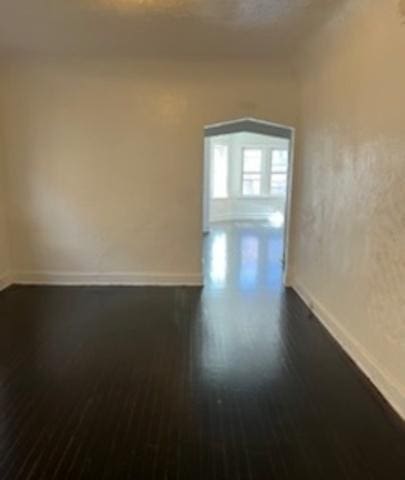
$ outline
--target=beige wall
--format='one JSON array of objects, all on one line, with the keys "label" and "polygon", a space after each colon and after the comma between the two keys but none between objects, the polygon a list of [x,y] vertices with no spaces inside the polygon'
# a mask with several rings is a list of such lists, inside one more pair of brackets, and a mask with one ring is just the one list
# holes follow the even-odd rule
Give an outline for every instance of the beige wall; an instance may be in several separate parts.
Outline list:
[{"label": "beige wall", "polygon": [[6,189],[5,177],[4,176],[3,153],[0,148],[0,290],[4,288],[8,283],[8,276],[10,268],[10,248],[8,235],[7,214]]},{"label": "beige wall", "polygon": [[71,282],[197,283],[201,281],[201,239],[203,140],[203,125],[240,117],[251,116],[295,126],[297,115],[297,89],[289,69],[256,62],[145,63],[131,64],[125,62],[101,63],[83,62],[41,62],[9,65],[3,72],[0,103],[10,198],[13,266],[17,280]]},{"label": "beige wall", "polygon": [[405,120],[405,25],[396,0],[363,0],[349,2],[342,14],[338,16],[315,38],[302,59],[302,110],[295,181],[293,262],[295,286],[315,308],[327,325],[405,418]]}]

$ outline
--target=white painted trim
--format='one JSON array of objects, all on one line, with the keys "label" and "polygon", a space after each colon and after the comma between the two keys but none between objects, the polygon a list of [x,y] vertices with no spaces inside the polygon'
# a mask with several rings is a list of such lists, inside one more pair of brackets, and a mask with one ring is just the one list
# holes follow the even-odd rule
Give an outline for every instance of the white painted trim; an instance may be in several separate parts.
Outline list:
[{"label": "white painted trim", "polygon": [[12,280],[11,276],[7,273],[4,273],[0,278],[0,291],[1,291],[9,287],[13,283]]},{"label": "white painted trim", "polygon": [[377,362],[364,348],[330,312],[309,291],[302,283],[294,279],[292,283],[292,287],[330,333],[342,347],[360,369],[369,379],[398,414],[405,420],[405,390],[404,386],[400,384],[382,367]]},{"label": "white painted trim", "polygon": [[254,118],[255,117],[243,117],[236,119],[213,123],[214,124],[209,124],[204,127],[204,130],[207,130],[213,128],[230,125],[237,123],[244,122],[254,122],[259,124],[281,128],[294,132],[296,128],[286,125]]},{"label": "white painted trim", "polygon": [[210,152],[211,147],[210,140],[205,136],[203,146],[204,150],[203,155],[203,233],[209,233],[210,204],[211,190],[211,177],[210,179],[211,171],[210,164],[211,150]]},{"label": "white painted trim", "polygon": [[283,278],[284,287],[290,287],[292,282],[291,252],[292,250],[292,220],[293,198],[294,176],[295,162],[296,158],[295,151],[295,131],[293,128],[291,138],[289,142],[289,157],[288,168],[287,191],[287,195],[285,207],[285,224],[283,252],[284,267]]},{"label": "white painted trim", "polygon": [[178,274],[159,272],[148,273],[128,272],[93,273],[71,272],[37,271],[39,272],[17,272],[13,275],[15,284],[50,285],[106,285],[129,286],[203,286],[203,279],[201,274]]}]

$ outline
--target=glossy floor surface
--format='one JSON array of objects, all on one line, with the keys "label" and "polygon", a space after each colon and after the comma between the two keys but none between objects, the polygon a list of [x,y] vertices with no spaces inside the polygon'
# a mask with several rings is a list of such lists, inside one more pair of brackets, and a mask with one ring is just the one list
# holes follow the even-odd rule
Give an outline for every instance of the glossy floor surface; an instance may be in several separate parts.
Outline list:
[{"label": "glossy floor surface", "polygon": [[216,227],[206,241],[206,288],[82,288],[13,287],[0,294],[0,480],[98,479],[180,480],[363,479],[400,480],[405,478],[405,432],[403,423],[388,408],[293,292],[284,290],[281,281],[281,232],[261,226],[240,224]]}]

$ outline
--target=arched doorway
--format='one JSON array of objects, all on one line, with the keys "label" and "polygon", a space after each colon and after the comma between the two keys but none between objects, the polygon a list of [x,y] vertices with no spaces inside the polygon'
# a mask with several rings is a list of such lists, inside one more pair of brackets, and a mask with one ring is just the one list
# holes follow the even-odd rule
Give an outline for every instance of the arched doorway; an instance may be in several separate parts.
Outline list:
[{"label": "arched doorway", "polygon": [[[205,243],[213,242],[212,248],[224,247],[224,235],[220,236],[221,241],[208,238],[210,234],[218,234],[220,225],[230,239],[238,229],[240,234],[249,230],[259,237],[273,241],[271,255],[278,255],[282,270],[283,285],[289,286],[289,245],[294,143],[294,128],[252,118],[244,118],[206,126],[204,130],[204,169],[203,230],[205,237]],[[220,274],[218,265],[226,266],[218,249],[215,269],[221,279],[224,275]],[[256,254],[253,239],[250,246],[252,259]],[[226,252],[222,251],[222,257],[226,256]]]}]

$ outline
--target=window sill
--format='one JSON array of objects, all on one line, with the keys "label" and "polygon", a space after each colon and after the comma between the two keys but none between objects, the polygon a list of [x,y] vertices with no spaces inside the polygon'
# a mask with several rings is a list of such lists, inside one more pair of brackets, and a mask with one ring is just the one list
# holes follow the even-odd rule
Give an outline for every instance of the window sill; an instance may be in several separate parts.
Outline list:
[{"label": "window sill", "polygon": [[246,196],[241,195],[234,197],[239,200],[264,200],[272,198],[274,198],[274,195],[268,195],[250,196]]}]

